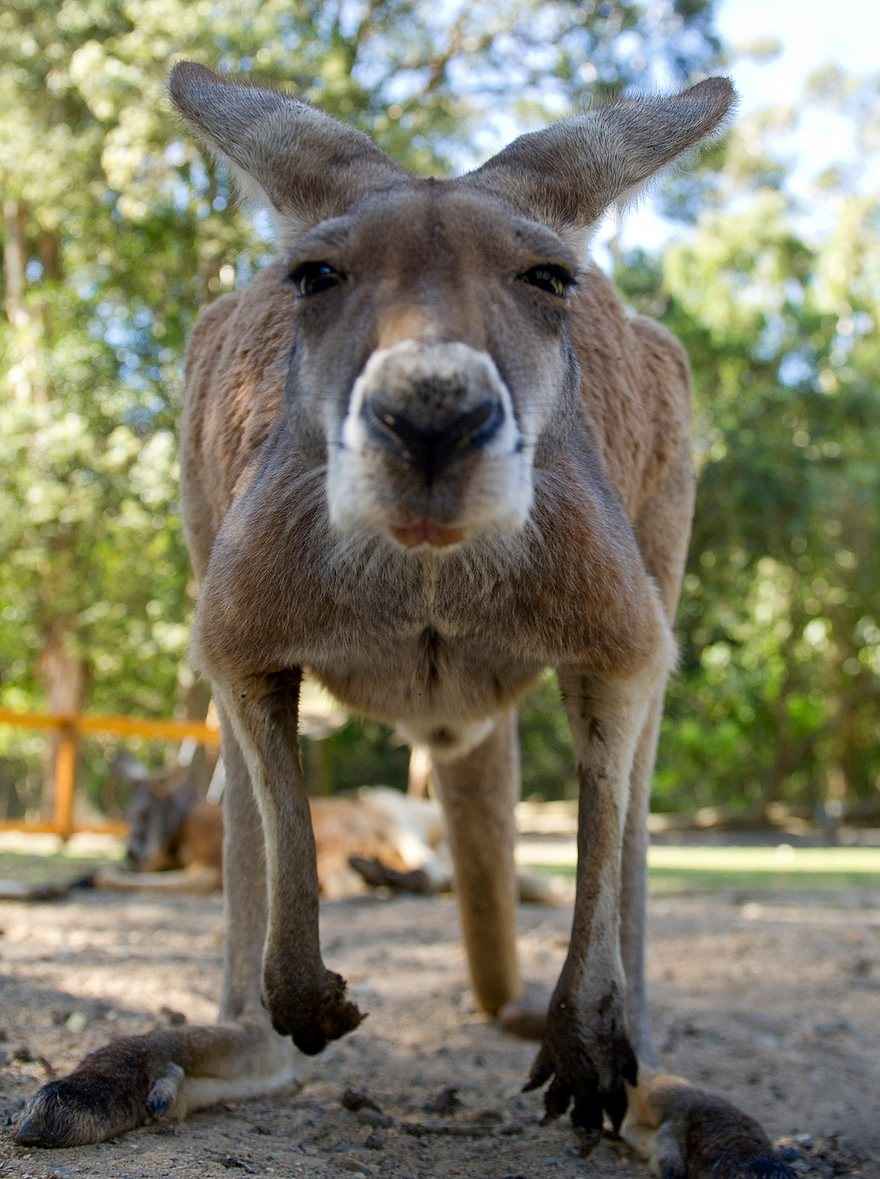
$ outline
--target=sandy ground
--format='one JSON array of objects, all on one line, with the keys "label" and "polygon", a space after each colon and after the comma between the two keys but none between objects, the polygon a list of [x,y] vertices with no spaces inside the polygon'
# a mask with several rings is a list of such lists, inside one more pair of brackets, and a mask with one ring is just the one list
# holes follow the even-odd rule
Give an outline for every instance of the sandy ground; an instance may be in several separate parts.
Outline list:
[{"label": "sandy ground", "polygon": [[[304,1066],[301,1081],[278,1096],[202,1111],[183,1124],[155,1124],[98,1147],[40,1152],[14,1147],[5,1128],[0,1139],[0,1176],[201,1179],[239,1174],[324,1177],[379,1176],[395,1179],[456,1176],[502,1179],[647,1176],[645,1168],[617,1144],[607,1141],[585,1162],[566,1123],[539,1128],[540,1100],[519,1093],[535,1048],[503,1036],[474,1011],[466,985],[454,901],[370,897],[326,905],[323,920],[326,959],[344,972],[369,1021],[355,1034]],[[831,894],[689,895],[653,900],[651,974],[658,1039],[669,1067],[720,1091],[760,1117],[773,1137],[785,1137],[796,1173],[807,1176],[880,1176],[880,916],[867,889]],[[8,1124],[27,1093],[112,1036],[146,1030],[180,1013],[191,1021],[211,1021],[220,978],[221,906],[218,898],[155,899],[83,894],[60,905],[0,905],[0,1123]],[[552,983],[564,952],[567,911],[523,908],[521,922],[525,969],[531,978]],[[367,1092],[381,1111],[349,1112],[340,1101],[347,1086]],[[430,1109],[444,1089],[457,1089],[455,1108]]]}]

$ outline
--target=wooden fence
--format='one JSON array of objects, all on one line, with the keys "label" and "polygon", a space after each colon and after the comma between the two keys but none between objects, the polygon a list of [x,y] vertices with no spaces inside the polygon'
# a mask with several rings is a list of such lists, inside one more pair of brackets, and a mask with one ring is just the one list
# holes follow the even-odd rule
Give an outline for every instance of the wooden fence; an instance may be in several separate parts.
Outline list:
[{"label": "wooden fence", "polygon": [[0,708],[0,723],[19,728],[53,731],[59,738],[54,770],[54,814],[51,821],[0,821],[0,831],[17,831],[54,834],[65,840],[79,831],[123,834],[127,824],[118,821],[87,825],[75,825],[74,815],[78,745],[83,735],[111,735],[174,742],[190,737],[206,745],[219,745],[219,729],[207,724],[193,721],[150,720],[120,716],[102,715],[21,713]]}]

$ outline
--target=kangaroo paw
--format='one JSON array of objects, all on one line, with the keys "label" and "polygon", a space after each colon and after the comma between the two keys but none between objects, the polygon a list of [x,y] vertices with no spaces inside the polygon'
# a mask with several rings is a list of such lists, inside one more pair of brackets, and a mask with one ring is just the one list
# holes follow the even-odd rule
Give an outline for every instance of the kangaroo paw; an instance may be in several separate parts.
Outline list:
[{"label": "kangaroo paw", "polygon": [[571,1107],[571,1122],[580,1136],[582,1153],[588,1154],[598,1142],[602,1132],[603,1115],[607,1114],[614,1130],[618,1131],[627,1111],[627,1085],[634,1088],[637,1081],[638,1063],[626,1031],[619,986],[612,986],[608,993],[596,1002],[585,1003],[558,987],[551,1002],[544,1039],[523,1091],[528,1092],[547,1086],[544,1096],[546,1124],[561,1116]]},{"label": "kangaroo paw", "polygon": [[169,1063],[165,1071],[152,1085],[147,1096],[146,1105],[148,1113],[155,1118],[161,1118],[170,1112],[174,1107],[180,1088],[185,1076],[184,1070],[178,1065],[174,1063]]},{"label": "kangaroo paw", "polygon": [[296,985],[289,982],[283,969],[279,969],[270,959],[264,967],[264,993],[263,1002],[270,1015],[273,1026],[279,1034],[291,1037],[297,1048],[306,1055],[317,1055],[331,1042],[356,1029],[366,1016],[346,996],[346,982],[339,974],[325,970],[316,982]]},{"label": "kangaroo paw", "polygon": [[522,1039],[538,1041],[543,1041],[546,1030],[549,1006],[552,995],[551,989],[540,984],[527,983],[518,997],[504,1005],[498,1015],[498,1023],[504,1032]]}]

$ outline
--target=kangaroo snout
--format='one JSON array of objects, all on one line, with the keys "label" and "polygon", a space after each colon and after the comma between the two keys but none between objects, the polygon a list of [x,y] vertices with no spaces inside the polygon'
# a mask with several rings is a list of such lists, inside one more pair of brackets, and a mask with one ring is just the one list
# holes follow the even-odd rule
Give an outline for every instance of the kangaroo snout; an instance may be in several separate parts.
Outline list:
[{"label": "kangaroo snout", "polygon": [[489,354],[462,342],[408,339],[373,352],[356,381],[341,432],[341,444],[332,455],[328,479],[328,496],[333,524],[346,533],[365,528],[380,531],[404,548],[449,549],[488,529],[509,531],[522,525],[531,503],[531,474],[508,390]]}]

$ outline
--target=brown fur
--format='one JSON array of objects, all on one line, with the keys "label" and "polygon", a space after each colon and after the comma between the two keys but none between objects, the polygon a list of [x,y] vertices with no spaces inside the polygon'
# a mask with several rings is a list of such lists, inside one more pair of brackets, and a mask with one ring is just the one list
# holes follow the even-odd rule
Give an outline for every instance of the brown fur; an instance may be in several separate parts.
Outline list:
[{"label": "brown fur", "polygon": [[[364,789],[355,797],[311,798],[310,809],[315,838],[319,889],[322,897],[335,898],[362,890],[364,885],[427,895],[449,890],[453,886],[447,864],[449,852],[443,815],[434,802],[410,797],[386,788]],[[214,803],[195,801],[185,790],[170,808],[168,794],[157,782],[141,783],[131,815],[126,858],[128,871],[106,869],[96,875],[95,886],[118,891],[214,891],[222,887],[223,810]],[[559,903],[563,894],[550,877],[519,872],[516,876],[520,901],[545,904]]]},{"label": "brown fur", "polygon": [[779,1179],[790,1179],[791,1172],[777,1157],[767,1136],[759,1124],[723,1098],[691,1085],[681,1077],[646,1072],[637,1091],[631,1092],[631,1106],[622,1134],[634,1147],[649,1158],[656,1173],[663,1179]]},{"label": "brown fur", "polygon": [[[610,284],[591,266],[572,281],[597,215],[718,126],[733,101],[729,82],[712,78],[676,96],[626,100],[520,139],[476,172],[452,182],[411,178],[366,139],[284,93],[229,82],[189,62],[172,74],[171,94],[180,112],[272,211],[286,252],[245,291],[205,311],[188,355],[183,448],[184,507],[193,564],[201,583],[194,648],[218,699],[227,769],[226,881],[228,938],[222,1017],[240,1023],[264,1001],[272,1028],[261,1022],[248,1051],[263,1089],[285,1074],[286,1036],[309,1055],[357,1027],[363,1018],[320,953],[315,842],[297,745],[297,702],[304,668],[352,709],[389,721],[432,752],[447,812],[471,974],[479,1003],[493,1015],[518,996],[512,808],[519,786],[512,706],[545,666],[556,667],[566,701],[583,793],[573,934],[528,1087],[544,1086],[547,1117],[571,1110],[575,1125],[595,1138],[606,1114],[617,1128],[636,1080],[636,1053],[651,1059],[643,988],[644,826],[657,720],[673,651],[671,631],[692,512],[687,365],[679,347],[658,327],[627,317]],[[696,1160],[701,1149],[668,1113],[657,1132]],[[211,1065],[186,1059],[184,1087]]]}]

